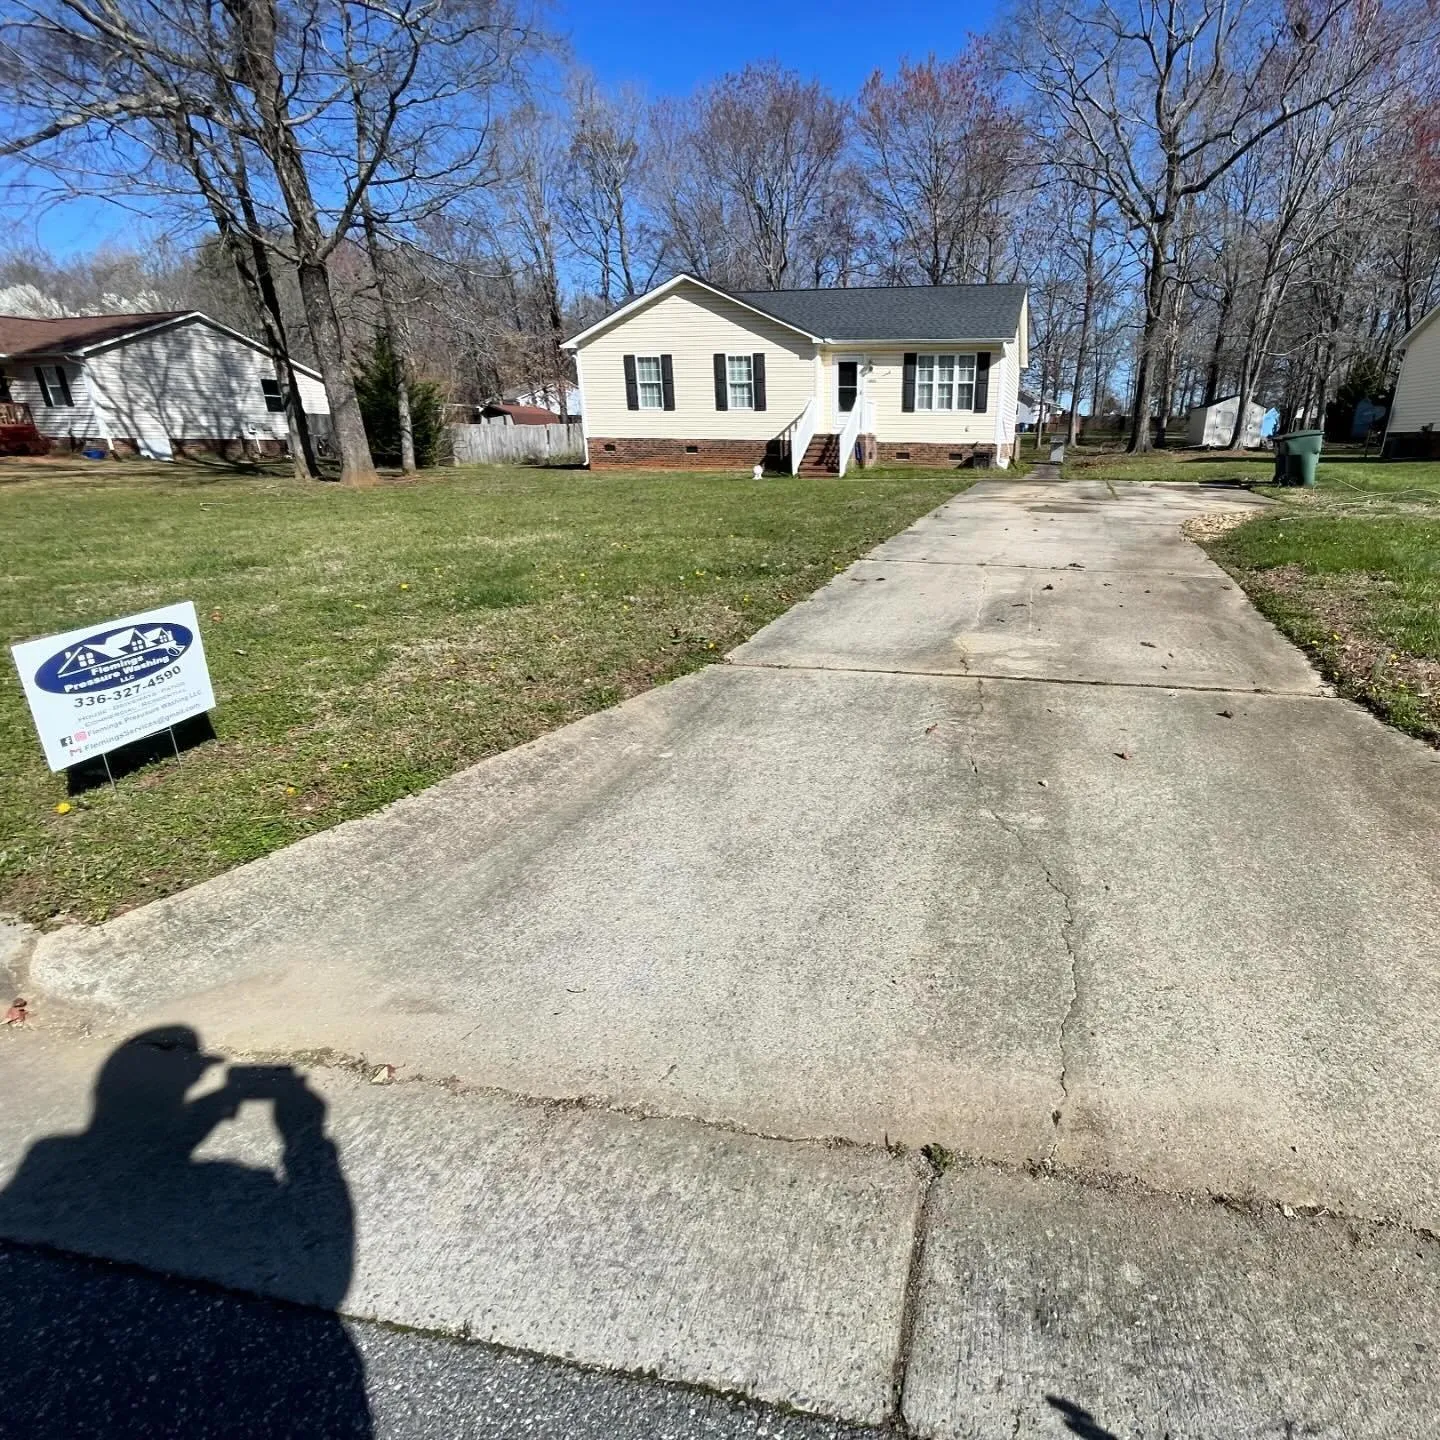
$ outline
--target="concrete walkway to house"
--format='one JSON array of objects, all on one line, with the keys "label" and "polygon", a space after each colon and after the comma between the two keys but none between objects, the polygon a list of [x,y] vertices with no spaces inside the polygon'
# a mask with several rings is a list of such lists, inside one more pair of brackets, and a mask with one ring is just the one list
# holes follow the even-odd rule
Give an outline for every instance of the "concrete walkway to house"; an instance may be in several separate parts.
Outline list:
[{"label": "concrete walkway to house", "polygon": [[[92,930],[63,929],[15,951],[41,1025],[0,1045],[0,1159],[12,1165],[33,1139],[84,1124],[87,1083],[113,1044],[139,1027],[182,1020],[225,1055],[301,1060],[328,1104],[359,1225],[345,1312],[757,1397],[868,1425],[904,1418],[916,1435],[1426,1434],[1440,1398],[1434,1334],[1440,1318],[1440,931],[1440,757],[1337,698],[1179,528],[1187,517],[1262,503],[1237,490],[988,481],[919,520],[713,667],[468,770],[415,798]],[[241,1213],[198,1248],[183,1224],[101,1222],[82,1207],[0,1206],[0,1234],[305,1302],[305,1276],[279,1272]],[[259,1106],[247,1106],[205,1149],[260,1163],[276,1153]],[[397,1066],[393,1084],[367,1083],[379,1063]]]}]

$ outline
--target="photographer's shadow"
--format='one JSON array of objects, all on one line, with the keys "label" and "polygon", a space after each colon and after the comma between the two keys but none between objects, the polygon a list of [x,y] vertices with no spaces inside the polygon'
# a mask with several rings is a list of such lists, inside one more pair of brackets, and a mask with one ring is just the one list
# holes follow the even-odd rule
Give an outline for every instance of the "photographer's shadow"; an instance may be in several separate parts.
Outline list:
[{"label": "photographer's shadow", "polygon": [[[187,1095],[219,1059],[202,1054],[194,1031],[174,1025],[140,1034],[113,1051],[96,1079],[92,1120],[85,1132],[42,1139],[32,1146],[0,1197],[0,1237],[44,1250],[0,1247],[0,1430],[6,1437],[273,1436],[366,1438],[372,1434],[362,1361],[335,1311],[347,1291],[353,1264],[353,1212],[336,1151],[324,1130],[325,1104],[290,1067],[231,1067],[220,1086],[188,1100]],[[274,1170],[194,1154],[222,1121],[234,1118],[247,1101],[270,1106],[282,1154]],[[60,1259],[45,1249],[143,1267],[143,1271]],[[156,1279],[155,1272],[212,1281],[226,1291]],[[228,1292],[284,1296],[298,1305],[277,1305]]]}]

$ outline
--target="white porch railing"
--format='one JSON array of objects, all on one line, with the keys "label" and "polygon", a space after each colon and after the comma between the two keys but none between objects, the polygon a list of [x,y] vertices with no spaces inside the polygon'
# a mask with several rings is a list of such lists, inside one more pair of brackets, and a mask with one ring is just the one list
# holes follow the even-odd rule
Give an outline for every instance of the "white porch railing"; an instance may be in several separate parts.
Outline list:
[{"label": "white porch railing", "polygon": [[806,452],[815,434],[818,421],[818,407],[816,399],[813,395],[807,402],[801,413],[788,428],[790,456],[790,468],[792,476],[797,474]]},{"label": "white porch railing", "polygon": [[857,391],[854,404],[848,413],[838,439],[838,476],[843,478],[854,455],[855,444],[860,433],[866,410],[865,381],[862,373],[857,375]]}]

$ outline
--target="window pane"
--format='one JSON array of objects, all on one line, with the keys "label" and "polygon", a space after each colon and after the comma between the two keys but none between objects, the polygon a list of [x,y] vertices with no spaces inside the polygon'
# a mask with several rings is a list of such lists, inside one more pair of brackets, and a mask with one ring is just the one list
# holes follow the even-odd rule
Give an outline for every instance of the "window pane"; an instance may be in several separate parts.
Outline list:
[{"label": "window pane", "polygon": [[938,410],[952,410],[954,402],[954,388],[955,356],[948,354],[943,354],[935,357],[937,377],[934,408]]},{"label": "window pane", "polygon": [[974,409],[974,386],[976,374],[976,357],[972,354],[958,356],[957,374],[956,409]]},{"label": "window pane", "polygon": [[916,395],[915,402],[917,410],[929,410],[933,408],[933,384],[935,365],[933,355],[919,354],[917,358],[916,375]]},{"label": "window pane", "polygon": [[639,405],[643,409],[662,409],[664,403],[661,364],[659,356],[636,356],[636,373]]},{"label": "window pane", "polygon": [[729,404],[732,409],[753,409],[753,390],[752,357],[748,355],[733,355],[727,357],[727,366],[729,385]]}]

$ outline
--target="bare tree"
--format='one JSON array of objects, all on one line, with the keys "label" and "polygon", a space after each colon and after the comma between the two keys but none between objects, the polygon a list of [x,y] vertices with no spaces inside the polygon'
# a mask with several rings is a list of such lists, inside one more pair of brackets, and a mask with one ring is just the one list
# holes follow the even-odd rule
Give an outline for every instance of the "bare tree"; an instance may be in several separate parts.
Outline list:
[{"label": "bare tree", "polygon": [[[1131,450],[1150,446],[1149,424],[1175,279],[1177,226],[1188,203],[1205,192],[1263,141],[1317,108],[1345,105],[1416,32],[1408,17],[1365,0],[1317,0],[1301,9],[1262,4],[1233,5],[1227,0],[1128,0],[1087,8],[1041,0],[1023,0],[1012,38],[1013,63],[1043,106],[1056,135],[1073,142],[1079,157],[1075,176],[1114,205],[1136,235],[1142,257],[1144,309],[1132,406]],[[1323,67],[1324,85],[1304,85],[1306,77]]]},{"label": "bare tree", "polygon": [[[343,482],[373,484],[375,474],[346,359],[347,346],[330,276],[332,258],[361,217],[362,201],[392,219],[427,204],[437,183],[465,168],[486,139],[488,93],[507,76],[528,35],[506,0],[406,0],[382,8],[353,0],[167,0],[18,0],[20,18],[5,29],[16,108],[30,121],[22,137],[27,156],[65,174],[128,176],[132,190],[194,177],[199,157],[231,226],[293,267],[314,355],[324,378]],[[153,163],[137,182],[136,159]],[[175,148],[182,133],[192,153]],[[242,160],[248,181],[239,187]]]},{"label": "bare tree", "polygon": [[1000,99],[999,78],[984,49],[977,45],[951,60],[902,61],[893,80],[876,70],[862,87],[856,108],[860,168],[867,198],[908,268],[930,285],[989,279],[1010,207],[1026,183],[1027,159],[1024,126]]},{"label": "bare tree", "polygon": [[813,230],[813,218],[824,207],[845,140],[844,107],[817,82],[809,82],[773,63],[748,66],[737,74],[725,77],[700,95],[688,158],[706,178],[727,214],[742,226],[763,286],[780,289],[802,261],[800,241]]},{"label": "bare tree", "polygon": [[613,99],[603,94],[589,76],[578,76],[571,84],[567,110],[568,141],[558,198],[562,225],[574,254],[593,266],[600,298],[607,309],[616,298],[628,299],[650,286],[663,254],[644,215],[641,198],[646,184],[646,150],[643,137],[645,107],[636,93],[623,92]]}]

